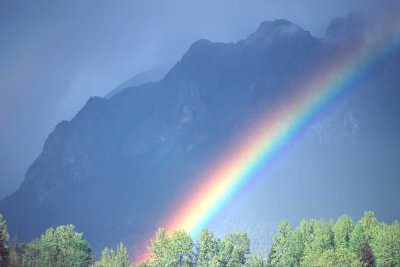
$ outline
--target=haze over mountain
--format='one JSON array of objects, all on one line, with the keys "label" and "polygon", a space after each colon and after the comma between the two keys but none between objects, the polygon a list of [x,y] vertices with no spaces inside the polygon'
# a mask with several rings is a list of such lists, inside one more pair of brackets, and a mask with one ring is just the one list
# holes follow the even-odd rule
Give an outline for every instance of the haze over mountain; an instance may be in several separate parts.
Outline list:
[{"label": "haze over mountain", "polygon": [[[347,49],[357,49],[363,45],[369,30],[358,17],[352,16],[332,21],[324,38],[313,37],[309,32],[286,20],[267,21],[260,24],[257,30],[246,38],[234,43],[221,43],[202,40],[196,41],[161,81],[127,88],[107,99],[93,96],[71,121],[62,121],[48,137],[41,153],[31,165],[19,190],[0,202],[0,210],[6,217],[10,233],[23,241],[29,241],[50,226],[73,223],[84,233],[97,255],[106,246],[113,246],[122,241],[135,250],[160,226],[171,208],[192,185],[195,178],[229,147],[235,144],[251,125],[267,112],[284,112],[286,98],[297,90],[301,80],[310,75],[318,75],[318,71],[326,62]],[[290,144],[284,157],[265,174],[265,182],[250,195],[239,195],[213,223],[210,227],[219,233],[236,230],[248,232],[254,247],[267,251],[271,235],[283,216],[295,223],[302,217],[337,216],[346,212],[358,219],[364,210],[373,209],[379,219],[390,221],[399,219],[400,201],[397,191],[400,185],[398,161],[400,154],[400,122],[396,115],[399,111],[400,54],[397,49],[390,59],[381,62],[371,75],[354,85],[351,93],[342,98],[333,110],[316,119],[294,143]]]},{"label": "haze over mountain", "polygon": [[152,82],[156,82],[162,79],[168,71],[169,71],[170,67],[164,67],[160,66],[160,67],[153,68],[149,70],[142,72],[127,80],[122,83],[113,90],[105,95],[104,98],[108,99],[120,92],[129,87],[137,86],[142,84]]},{"label": "haze over mountain", "polygon": [[317,36],[322,36],[331,18],[344,16],[352,10],[359,10],[370,13],[382,9],[384,14],[396,8],[398,0],[306,0],[302,1],[290,0],[254,0],[245,2],[241,0],[224,0],[220,1],[208,0],[197,1],[121,0],[114,1],[102,0],[72,0],[66,1],[40,0],[2,0],[0,4],[0,57],[0,200],[16,191],[21,184],[29,166],[40,152],[48,135],[61,120],[70,120],[82,107],[90,96],[104,96],[119,84],[137,74],[152,68],[176,63],[182,55],[194,41],[204,38],[221,42],[232,42],[242,38],[255,29],[261,21],[285,18],[305,28]]}]

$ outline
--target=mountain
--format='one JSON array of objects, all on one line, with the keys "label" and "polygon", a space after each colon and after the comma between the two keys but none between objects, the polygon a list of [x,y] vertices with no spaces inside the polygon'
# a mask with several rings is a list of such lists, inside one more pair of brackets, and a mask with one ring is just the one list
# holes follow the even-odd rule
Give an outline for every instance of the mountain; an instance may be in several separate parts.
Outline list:
[{"label": "mountain", "polygon": [[[121,240],[135,251],[163,222],[182,195],[190,189],[201,172],[210,167],[219,156],[230,147],[235,145],[251,126],[267,113],[285,109],[285,100],[299,89],[298,83],[305,77],[318,74],[325,63],[348,49],[355,49],[363,43],[361,31],[369,30],[357,24],[357,31],[347,31],[342,28],[354,24],[354,17],[332,21],[324,38],[313,37],[309,32],[286,20],[265,21],[246,38],[235,43],[218,43],[202,40],[195,42],[172,69],[160,81],[127,88],[107,99],[92,96],[71,121],[61,121],[48,137],[41,153],[29,168],[19,190],[0,202],[0,212],[5,215],[11,235],[17,234],[20,240],[27,241],[40,235],[47,227],[70,223],[75,224],[92,246],[98,257],[105,246],[115,247]],[[265,181],[249,195],[242,195],[228,204],[229,208],[210,228],[220,234],[230,231],[247,231],[253,243],[253,248],[267,250],[279,221],[284,217],[295,225],[303,217],[338,216],[344,213],[359,218],[364,210],[373,209],[380,220],[392,221],[400,218],[400,200],[397,193],[400,185],[398,160],[400,156],[400,122],[397,117],[400,101],[400,54],[398,50],[359,82],[353,85],[351,92],[339,100],[334,110],[316,118],[266,176]]]},{"label": "mountain", "polygon": [[122,83],[114,89],[105,95],[104,98],[109,99],[116,94],[130,87],[141,85],[145,83],[153,82],[157,82],[163,78],[170,68],[171,67],[159,66],[140,73],[134,76],[126,81]]}]

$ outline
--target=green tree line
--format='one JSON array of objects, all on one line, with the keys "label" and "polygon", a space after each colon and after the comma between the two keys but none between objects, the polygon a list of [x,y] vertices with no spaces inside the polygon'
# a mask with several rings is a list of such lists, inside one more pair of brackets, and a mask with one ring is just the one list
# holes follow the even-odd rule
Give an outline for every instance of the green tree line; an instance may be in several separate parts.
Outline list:
[{"label": "green tree line", "polygon": [[[184,230],[178,230],[169,235],[161,227],[157,232],[149,248],[148,260],[135,265],[136,267],[157,266],[199,266],[232,267],[307,266],[400,266],[400,224],[396,221],[390,225],[377,221],[373,212],[367,211],[361,219],[356,223],[347,215],[342,215],[336,222],[332,219],[328,221],[321,219],[302,220],[296,229],[285,220],[278,226],[277,233],[272,237],[273,243],[266,258],[260,251],[251,253],[250,241],[247,233],[227,233],[221,239],[208,229],[204,229],[194,241]],[[72,267],[78,266],[109,267],[130,267],[128,250],[122,243],[114,250],[106,247],[102,252],[100,260],[96,262],[88,241],[82,239],[83,234],[76,232],[74,225],[63,225],[56,228],[50,228],[39,238],[33,240],[27,244],[19,243],[16,237],[10,242],[7,226],[4,218],[0,213],[0,267],[6,266],[41,267],[59,266]]]},{"label": "green tree line", "polygon": [[308,221],[302,220],[295,230],[286,220],[283,220],[279,226],[277,235],[273,235],[273,244],[270,249],[266,266],[400,266],[400,227],[397,221],[390,225],[383,223],[379,223],[375,217],[373,212],[367,211],[361,219],[356,223],[347,215],[342,215],[335,223],[332,219],[326,222],[324,219],[316,220],[312,219]]}]

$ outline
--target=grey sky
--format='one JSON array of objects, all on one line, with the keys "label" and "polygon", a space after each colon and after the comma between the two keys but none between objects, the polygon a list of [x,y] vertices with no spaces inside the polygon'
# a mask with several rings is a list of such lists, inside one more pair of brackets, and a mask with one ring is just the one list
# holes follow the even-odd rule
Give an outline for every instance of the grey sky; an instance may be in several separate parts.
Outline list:
[{"label": "grey sky", "polygon": [[16,190],[22,181],[28,167],[39,153],[47,136],[59,121],[72,118],[91,95],[103,96],[123,81],[140,72],[151,68],[175,63],[195,39],[205,38],[213,41],[232,42],[243,38],[256,29],[260,22],[280,18],[286,18],[318,36],[322,36],[331,18],[344,16],[353,10],[370,10],[387,5],[390,1],[342,0],[205,0],[140,0],[112,1],[99,0],[37,1],[25,1],[2,0],[0,6],[0,199]]}]

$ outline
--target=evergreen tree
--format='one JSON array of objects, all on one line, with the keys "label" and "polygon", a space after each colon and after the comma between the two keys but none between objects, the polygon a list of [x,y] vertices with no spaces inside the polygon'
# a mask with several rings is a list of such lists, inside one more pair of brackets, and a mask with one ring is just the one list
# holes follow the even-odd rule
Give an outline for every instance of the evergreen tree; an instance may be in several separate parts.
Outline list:
[{"label": "evergreen tree", "polygon": [[111,250],[106,247],[102,252],[101,258],[100,261],[100,267],[114,267],[115,258],[115,254],[114,250],[111,249]]},{"label": "evergreen tree", "polygon": [[224,237],[218,244],[218,254],[213,257],[210,262],[210,266],[242,266],[246,261],[247,257],[250,253],[250,241],[246,233],[227,233]]},{"label": "evergreen tree", "polygon": [[320,254],[314,254],[305,256],[301,264],[303,266],[322,266],[327,267],[346,266],[359,267],[363,266],[361,262],[355,253],[350,252],[347,248],[338,248],[337,250],[329,249]]},{"label": "evergreen tree", "polygon": [[211,260],[209,265],[219,267],[231,265],[234,263],[231,263],[237,259],[232,259],[233,248],[234,248],[233,244],[226,239],[225,238],[219,242],[218,247],[218,254],[216,254]]},{"label": "evergreen tree", "polygon": [[65,249],[66,249],[64,266],[76,267],[91,266],[94,262],[94,257],[91,252],[91,248],[87,241],[80,239],[68,238],[65,245],[66,245]]},{"label": "evergreen tree", "polygon": [[290,244],[288,248],[288,256],[284,257],[285,258],[286,258],[285,262],[286,262],[290,265],[292,265],[299,266],[304,256],[306,247],[311,247],[310,228],[306,220],[303,219],[293,233]]},{"label": "evergreen tree", "polygon": [[262,254],[259,250],[257,254],[253,253],[250,256],[247,260],[245,266],[246,267],[262,267],[266,266],[266,264]]},{"label": "evergreen tree", "polygon": [[375,256],[374,256],[370,245],[372,241],[378,226],[378,220],[374,217],[374,213],[370,211],[366,211],[363,217],[359,220],[355,226],[353,231],[350,236],[349,245],[349,250],[356,253],[361,260],[365,266],[375,266]]},{"label": "evergreen tree", "polygon": [[333,238],[332,223],[328,224],[321,218],[319,221],[314,221],[313,234],[313,239],[311,244],[311,248],[312,254],[321,254],[325,251],[329,249],[333,249],[333,246],[332,242]]},{"label": "evergreen tree", "polygon": [[57,244],[56,242],[49,242],[41,240],[40,247],[40,251],[39,260],[40,266],[46,267],[59,266],[63,266],[65,263],[65,254],[64,256],[65,251],[63,251],[63,256],[61,253],[61,249]]},{"label": "evergreen tree", "polygon": [[357,223],[354,228],[354,229],[350,235],[349,246],[349,250],[353,252],[358,253],[361,248],[364,244],[368,243],[366,236],[364,232],[362,224],[359,222],[357,222]]},{"label": "evergreen tree", "polygon": [[371,267],[375,266],[375,258],[374,256],[371,248],[368,241],[365,241],[360,248],[357,253],[358,256],[365,267]]},{"label": "evergreen tree", "polygon": [[218,241],[213,232],[212,232],[207,229],[203,229],[199,236],[198,235],[198,240],[196,245],[197,251],[197,262],[196,260],[197,266],[210,266],[210,262],[213,257],[218,253]]},{"label": "evergreen tree", "polygon": [[310,220],[308,223],[308,234],[309,232],[307,243],[304,244],[304,254],[303,256],[311,255],[314,253],[313,250],[312,245],[314,240],[315,234],[314,235],[315,226],[318,221],[314,219],[310,219]]},{"label": "evergreen tree", "polygon": [[152,264],[156,266],[191,266],[193,263],[193,248],[194,244],[191,238],[185,231],[181,230],[175,231],[172,235],[172,237],[168,237],[163,228],[159,228],[156,234],[156,239],[151,241],[152,245],[149,249],[151,253],[150,256],[153,260]]},{"label": "evergreen tree", "polygon": [[372,239],[371,245],[373,253],[376,258],[376,264],[379,266],[400,266],[400,226],[397,221],[390,225],[382,224],[377,230],[373,240]]},{"label": "evergreen tree", "polygon": [[129,267],[129,255],[127,251],[127,248],[123,246],[123,244],[121,241],[119,248],[117,248],[117,252],[115,258],[115,267]]},{"label": "evergreen tree", "polygon": [[40,261],[39,263],[41,251],[41,243],[39,239],[36,239],[27,244],[23,254],[23,258],[24,266],[32,267],[35,266],[40,266]]},{"label": "evergreen tree", "polygon": [[286,265],[285,261],[288,261],[287,255],[289,247],[293,232],[293,227],[289,224],[287,220],[283,219],[278,227],[278,234],[277,236],[273,235],[273,246],[272,244],[273,249],[269,252],[274,251],[268,255],[268,263],[273,266],[280,265]]},{"label": "evergreen tree", "polygon": [[168,266],[167,259],[167,250],[170,242],[169,238],[166,233],[164,228],[159,228],[157,232],[156,233],[155,240],[151,240],[152,247],[149,247],[150,255],[149,255],[152,259],[152,263],[156,266]]},{"label": "evergreen tree", "polygon": [[90,266],[94,263],[94,258],[90,246],[87,241],[82,240],[82,233],[78,233],[74,231],[75,227],[72,225],[63,225],[56,228],[48,228],[45,234],[41,236],[41,240],[37,239],[27,244],[26,248],[23,254],[24,265],[29,266],[41,266],[45,267],[66,266],[70,267],[77,266],[81,267]]},{"label": "evergreen tree", "polygon": [[9,256],[9,262],[11,267],[18,267],[23,265],[23,251],[24,253],[25,244],[21,243],[21,245],[18,241],[18,239],[16,235],[13,240],[12,247],[11,245]]},{"label": "evergreen tree", "polygon": [[173,266],[191,266],[193,263],[193,255],[192,255],[194,244],[192,238],[183,230],[179,230],[173,232],[171,239],[170,246],[168,250],[168,254],[169,254],[168,258],[173,260],[171,262]]},{"label": "evergreen tree", "polygon": [[245,262],[247,257],[250,253],[250,241],[248,237],[247,233],[230,233],[226,235],[225,235],[224,239],[228,242],[232,244],[233,248],[232,255],[232,260],[233,262],[237,262],[240,264],[245,264]]},{"label": "evergreen tree", "polygon": [[377,227],[379,223],[378,222],[376,218],[374,216],[374,212],[370,211],[366,211],[365,213],[364,211],[364,215],[361,219],[360,222],[362,226],[364,234],[367,240],[370,241],[374,231],[375,227]]},{"label": "evergreen tree", "polygon": [[6,220],[4,218],[2,214],[0,214],[0,267],[7,266],[8,264],[9,249],[7,244],[9,240],[8,228],[6,224]]},{"label": "evergreen tree", "polygon": [[353,230],[354,226],[353,220],[347,215],[342,215],[337,221],[333,228],[334,236],[334,242],[335,248],[348,248],[349,246],[349,242],[351,234]]},{"label": "evergreen tree", "polygon": [[266,266],[270,267],[276,265],[276,258],[277,252],[277,248],[275,244],[273,244],[270,249],[267,257],[267,261]]}]

